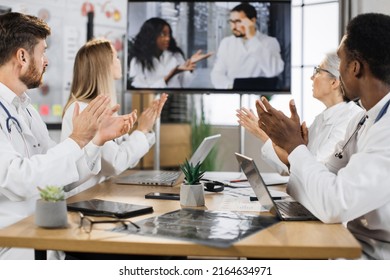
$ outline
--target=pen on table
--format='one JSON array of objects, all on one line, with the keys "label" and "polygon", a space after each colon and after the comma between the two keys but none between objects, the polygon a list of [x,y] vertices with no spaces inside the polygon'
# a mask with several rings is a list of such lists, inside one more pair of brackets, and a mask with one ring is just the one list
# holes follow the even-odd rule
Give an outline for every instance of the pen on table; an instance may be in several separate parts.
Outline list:
[{"label": "pen on table", "polygon": [[230,183],[236,183],[249,181],[246,179],[238,179],[236,180],[230,180]]},{"label": "pen on table", "polygon": [[[251,201],[258,201],[258,198],[256,197],[252,197],[251,195],[250,200]],[[272,197],[274,201],[275,200],[280,200],[283,198],[281,197]]]}]

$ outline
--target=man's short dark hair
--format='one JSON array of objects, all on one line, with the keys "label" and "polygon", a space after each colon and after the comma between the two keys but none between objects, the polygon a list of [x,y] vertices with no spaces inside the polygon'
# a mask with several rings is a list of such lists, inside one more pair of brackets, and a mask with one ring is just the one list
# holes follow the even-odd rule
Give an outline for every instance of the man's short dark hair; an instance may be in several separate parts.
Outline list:
[{"label": "man's short dark hair", "polygon": [[390,85],[390,16],[377,13],[368,13],[359,15],[352,19],[348,25],[347,28],[345,44],[347,56],[349,60],[355,59],[357,60],[364,61],[368,64],[371,71],[374,76],[383,82]]},{"label": "man's short dark hair", "polygon": [[257,14],[256,9],[251,5],[246,3],[242,3],[234,7],[231,11],[232,12],[244,12],[246,16],[250,19],[257,18]]},{"label": "man's short dark hair", "polygon": [[39,39],[44,39],[50,35],[50,28],[44,21],[34,16],[11,12],[0,16],[0,66],[8,62],[19,48],[25,48],[29,53],[33,53],[34,48],[38,42]]}]

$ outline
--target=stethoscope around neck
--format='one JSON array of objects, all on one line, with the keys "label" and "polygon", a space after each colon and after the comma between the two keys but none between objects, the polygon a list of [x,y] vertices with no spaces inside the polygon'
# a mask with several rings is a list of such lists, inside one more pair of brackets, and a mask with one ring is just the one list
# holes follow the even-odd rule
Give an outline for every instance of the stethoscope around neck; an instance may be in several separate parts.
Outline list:
[{"label": "stethoscope around neck", "polygon": [[0,105],[6,114],[7,116],[6,122],[6,126],[8,133],[11,133],[11,128],[12,122],[15,125],[19,133],[22,134],[22,129],[20,124],[18,120],[10,114],[9,110],[5,107],[1,101],[0,100]]},{"label": "stethoscope around neck", "polygon": [[[30,155],[27,143],[23,134],[23,131],[19,121],[13,116],[11,115],[9,111],[0,100],[0,105],[6,114],[7,116],[5,123],[6,123],[6,127],[11,139],[12,124],[15,126],[18,132],[23,140],[25,147],[28,158]],[[27,108],[26,110],[30,116],[31,118],[32,116],[28,109]]]},{"label": "stethoscope around neck", "polygon": [[[364,115],[360,120],[355,130],[343,146],[340,151],[335,154],[335,157],[342,159],[343,155],[344,152],[349,143],[352,139],[359,131],[365,122],[368,117],[367,115]],[[388,100],[382,108],[378,114],[374,122],[375,123],[378,121],[385,115],[390,104],[390,100]]]}]

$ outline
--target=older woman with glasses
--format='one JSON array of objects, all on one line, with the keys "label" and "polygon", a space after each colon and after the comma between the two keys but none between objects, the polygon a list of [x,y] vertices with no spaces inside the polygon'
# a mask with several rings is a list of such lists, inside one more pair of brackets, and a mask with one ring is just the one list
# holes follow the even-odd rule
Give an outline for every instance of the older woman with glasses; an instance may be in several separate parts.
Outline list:
[{"label": "older woman with glasses", "polygon": [[[351,102],[344,96],[340,86],[339,73],[338,69],[340,61],[336,53],[332,52],[327,54],[321,64],[315,67],[311,79],[313,82],[313,97],[322,102],[327,108],[318,115],[308,129],[304,121],[302,125],[302,132],[305,137],[308,148],[316,157],[318,161],[326,162],[329,156],[334,156],[336,144],[344,138],[346,129],[349,122],[355,115],[363,110],[353,102]],[[252,111],[245,108],[237,109],[238,123],[243,126],[250,132],[264,142],[262,149],[262,158],[280,173],[284,174],[288,174],[288,169],[287,154],[281,149],[273,144],[266,133],[258,127],[258,118]]]}]

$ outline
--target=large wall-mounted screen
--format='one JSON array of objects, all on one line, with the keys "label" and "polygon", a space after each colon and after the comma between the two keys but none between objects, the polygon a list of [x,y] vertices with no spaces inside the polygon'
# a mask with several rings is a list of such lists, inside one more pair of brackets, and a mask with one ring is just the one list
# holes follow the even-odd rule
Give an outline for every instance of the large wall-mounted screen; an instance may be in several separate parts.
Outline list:
[{"label": "large wall-mounted screen", "polygon": [[128,14],[128,89],[136,91],[173,91],[203,93],[248,93],[255,92],[290,93],[291,79],[291,1],[266,1],[242,2],[218,1],[179,1],[165,2],[143,1],[129,1]]}]

